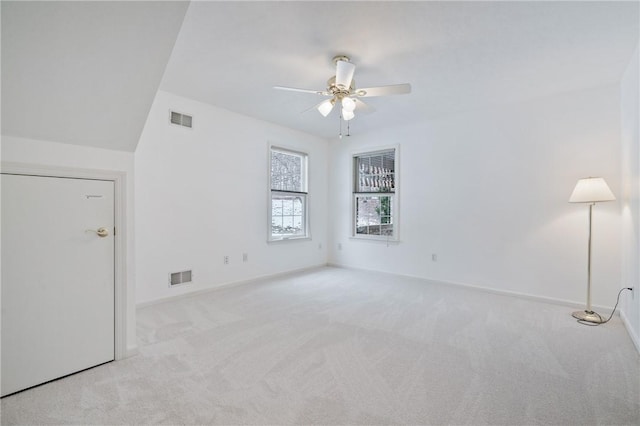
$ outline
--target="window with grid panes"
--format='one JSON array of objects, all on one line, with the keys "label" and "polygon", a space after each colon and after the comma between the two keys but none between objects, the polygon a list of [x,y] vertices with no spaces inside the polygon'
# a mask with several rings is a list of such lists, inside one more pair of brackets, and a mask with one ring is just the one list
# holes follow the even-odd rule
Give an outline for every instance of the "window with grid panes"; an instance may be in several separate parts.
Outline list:
[{"label": "window with grid panes", "polygon": [[309,237],[307,202],[307,166],[308,158],[307,154],[274,147],[270,147],[270,183],[269,240],[274,241],[299,238],[305,238]]},{"label": "window with grid panes", "polygon": [[354,154],[353,161],[354,172],[353,221],[353,236],[372,239],[397,240],[397,204],[396,191],[397,187],[396,148],[392,148],[379,151]]}]

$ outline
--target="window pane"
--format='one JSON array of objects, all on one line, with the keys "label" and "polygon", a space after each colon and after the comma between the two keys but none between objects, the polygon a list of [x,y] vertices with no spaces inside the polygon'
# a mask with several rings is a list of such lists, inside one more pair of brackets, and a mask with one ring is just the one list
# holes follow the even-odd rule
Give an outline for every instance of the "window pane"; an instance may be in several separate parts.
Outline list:
[{"label": "window pane", "polygon": [[293,217],[291,216],[283,216],[282,221],[285,232],[290,233],[293,228]]},{"label": "window pane", "polygon": [[283,233],[282,226],[282,217],[280,216],[278,217],[273,217],[272,220],[272,233],[275,234],[281,234]]},{"label": "window pane", "polygon": [[305,192],[304,181],[304,171],[303,156],[293,153],[288,153],[272,150],[271,153],[271,189],[276,190],[286,191]]},{"label": "window pane", "polygon": [[293,216],[293,227],[296,229],[302,229],[302,216]]},{"label": "window pane", "polygon": [[303,212],[303,206],[302,202],[300,198],[299,199],[298,197],[297,202],[294,203],[293,208],[293,214],[296,215],[301,216]]},{"label": "window pane", "polygon": [[272,226],[271,235],[280,237],[285,236],[304,236],[306,232],[304,220],[304,211],[305,197],[297,195],[272,195]]},{"label": "window pane", "polygon": [[285,215],[289,215],[293,214],[293,199],[286,199],[282,201],[283,208],[282,209],[282,214]]},{"label": "window pane", "polygon": [[283,212],[282,205],[282,201],[280,200],[273,199],[272,202],[272,217],[275,217],[282,216]]},{"label": "window pane", "polygon": [[392,200],[392,196],[356,196],[356,234],[367,235],[384,235],[393,236],[393,231]]},{"label": "window pane", "polygon": [[395,149],[381,152],[356,156],[354,164],[356,178],[354,192],[395,192]]}]

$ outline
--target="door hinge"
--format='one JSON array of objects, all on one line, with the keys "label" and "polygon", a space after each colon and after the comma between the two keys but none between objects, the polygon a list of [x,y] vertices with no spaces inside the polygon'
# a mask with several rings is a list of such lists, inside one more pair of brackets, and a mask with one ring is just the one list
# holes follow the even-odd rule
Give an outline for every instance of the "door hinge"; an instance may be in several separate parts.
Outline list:
[{"label": "door hinge", "polygon": [[116,236],[116,227],[114,227],[113,235]]}]

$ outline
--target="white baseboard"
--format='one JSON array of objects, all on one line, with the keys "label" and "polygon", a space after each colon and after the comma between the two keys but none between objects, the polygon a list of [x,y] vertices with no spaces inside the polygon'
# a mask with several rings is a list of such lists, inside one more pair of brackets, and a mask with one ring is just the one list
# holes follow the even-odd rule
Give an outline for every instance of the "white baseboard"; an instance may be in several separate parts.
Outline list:
[{"label": "white baseboard", "polygon": [[128,346],[126,352],[126,358],[132,357],[138,354],[138,346],[136,345],[134,346]]},{"label": "white baseboard", "polygon": [[[411,275],[394,273],[384,271],[354,267],[335,263],[328,263],[328,266],[379,273],[412,278],[440,284],[449,285],[495,294],[521,298],[547,303],[575,308],[584,308],[585,304],[578,302],[529,294],[525,293],[509,291],[457,282],[437,280]],[[618,314],[622,321],[634,345],[640,354],[640,337],[636,335],[628,319],[621,309]],[[593,305],[593,309],[609,316],[614,308],[612,306],[608,307],[599,305]]]},{"label": "white baseboard", "polygon": [[628,333],[638,352],[640,353],[640,339],[638,335],[636,334],[629,321],[625,313],[621,309],[620,313],[620,317]]},{"label": "white baseboard", "polygon": [[136,304],[137,309],[164,303],[185,298],[193,297],[201,294],[236,286],[248,284],[267,279],[277,278],[314,270],[322,267],[326,267],[327,263],[322,263],[302,268],[271,274],[261,275],[246,279],[218,284],[198,289],[192,291],[177,295],[168,296]]},{"label": "white baseboard", "polygon": [[[459,287],[489,293],[520,298],[580,309],[585,307],[586,303],[535,295],[525,293],[480,286],[472,284],[432,279],[414,275],[402,274],[380,270],[354,267],[335,263],[328,263],[328,266],[356,270],[380,273],[409,278],[422,280],[434,283]],[[610,315],[614,306],[591,305],[594,309],[603,314]]]},{"label": "white baseboard", "polygon": [[[137,304],[136,308],[143,308],[184,298],[193,297],[201,294],[236,286],[254,283],[263,280],[284,277],[313,270],[327,266],[361,271],[381,273],[396,276],[412,278],[434,283],[459,287],[477,291],[520,298],[547,303],[575,308],[584,308],[584,303],[524,293],[498,289],[459,282],[438,280],[407,274],[400,274],[386,271],[356,267],[330,262],[331,263],[313,265],[308,267],[271,274],[262,275],[243,280],[228,282],[178,295],[165,297]],[[640,339],[634,332],[624,312],[620,311],[619,315],[631,339],[640,354]],[[127,347],[126,357],[135,356],[138,352],[137,346]],[[610,314],[613,308],[597,305],[592,306],[600,312]]]}]

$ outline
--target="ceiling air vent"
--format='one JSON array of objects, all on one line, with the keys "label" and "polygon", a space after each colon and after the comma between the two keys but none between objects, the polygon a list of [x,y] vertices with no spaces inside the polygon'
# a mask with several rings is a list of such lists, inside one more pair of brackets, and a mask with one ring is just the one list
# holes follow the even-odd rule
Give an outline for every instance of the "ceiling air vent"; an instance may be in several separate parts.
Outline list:
[{"label": "ceiling air vent", "polygon": [[171,110],[170,115],[170,123],[172,124],[179,125],[185,127],[192,128],[192,116],[185,114],[179,113]]},{"label": "ceiling air vent", "polygon": [[190,283],[192,280],[192,270],[187,270],[185,271],[177,272],[169,274],[169,287],[170,287],[182,284]]}]

